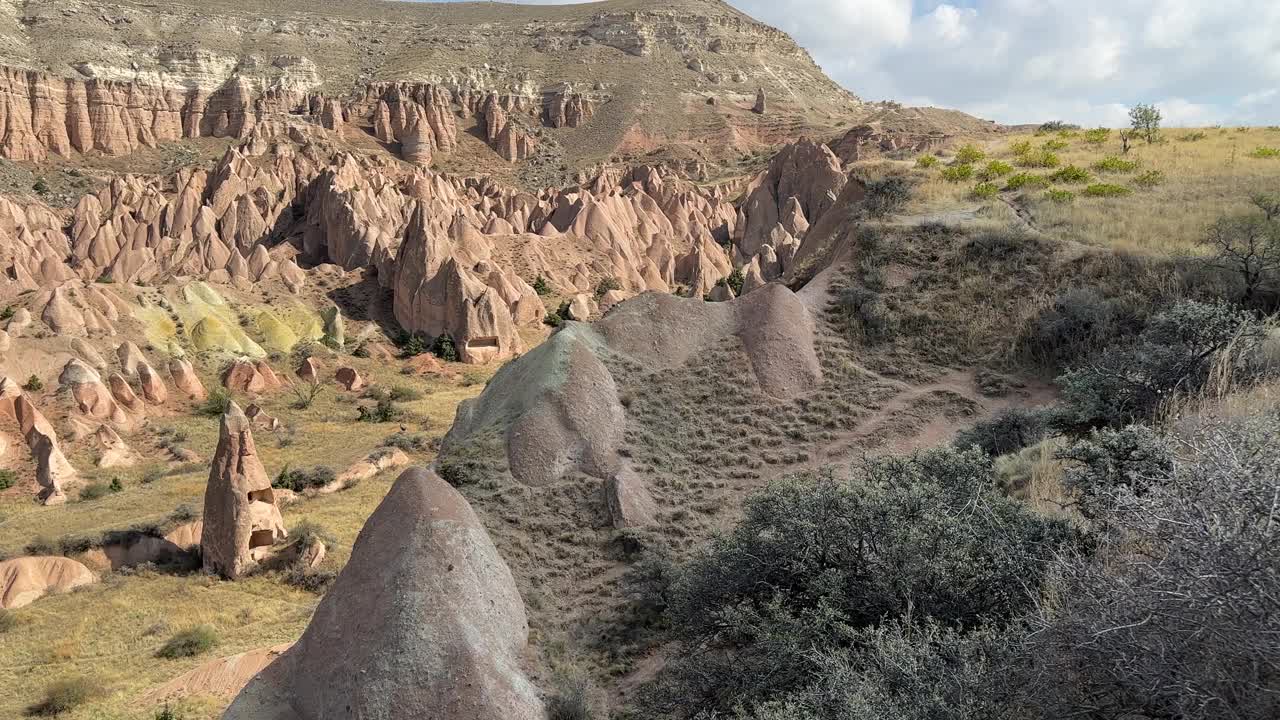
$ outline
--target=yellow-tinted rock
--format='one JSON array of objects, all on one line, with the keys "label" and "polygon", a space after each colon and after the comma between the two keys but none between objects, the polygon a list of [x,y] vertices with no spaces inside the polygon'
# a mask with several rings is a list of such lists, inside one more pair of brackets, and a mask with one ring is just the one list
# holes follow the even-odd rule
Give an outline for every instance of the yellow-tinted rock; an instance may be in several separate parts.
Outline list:
[{"label": "yellow-tinted rock", "polygon": [[298,337],[291,328],[269,311],[263,311],[257,315],[257,327],[262,336],[264,346],[269,350],[284,352],[288,352],[298,343]]}]

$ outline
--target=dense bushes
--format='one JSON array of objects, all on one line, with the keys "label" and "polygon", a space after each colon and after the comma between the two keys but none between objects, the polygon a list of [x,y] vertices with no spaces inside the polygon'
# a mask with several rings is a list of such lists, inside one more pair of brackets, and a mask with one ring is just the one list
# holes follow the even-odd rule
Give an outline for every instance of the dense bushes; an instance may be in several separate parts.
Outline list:
[{"label": "dense bushes", "polygon": [[1096,354],[1090,361],[1063,374],[1059,380],[1063,393],[1063,409],[1056,419],[1060,429],[1078,431],[1101,426],[1118,427],[1152,417],[1162,403],[1177,393],[1193,393],[1203,388],[1210,378],[1210,370],[1217,362],[1222,372],[1239,377],[1253,371],[1249,360],[1264,336],[1262,327],[1248,314],[1225,305],[1183,301],[1154,316],[1137,338],[1117,344]]},{"label": "dense bushes", "polygon": [[1044,437],[1048,429],[1048,423],[1044,413],[1036,410],[1018,407],[1010,407],[998,413],[989,420],[981,422],[969,429],[958,433],[954,444],[959,448],[977,447],[985,453],[993,457],[1015,452],[1034,444]]},{"label": "dense bushes", "polygon": [[1119,301],[1105,297],[1094,288],[1073,288],[1059,294],[1032,324],[1028,333],[1021,342],[1025,360],[1043,366],[1057,368],[1071,363],[1092,353],[1121,336],[1137,332],[1143,324],[1132,310]]},{"label": "dense bushes", "polygon": [[271,483],[273,488],[290,490],[299,494],[308,489],[322,487],[331,483],[336,479],[336,473],[330,468],[326,466],[318,466],[310,469],[298,468],[291,468],[286,465]]},{"label": "dense bushes", "polygon": [[103,686],[95,680],[83,677],[72,677],[56,680],[47,686],[42,700],[28,709],[28,714],[38,716],[57,716],[71,711],[92,699],[105,693]]},{"label": "dense bushes", "polygon": [[1280,421],[1273,409],[1250,417],[1194,421],[1177,442],[1179,461],[1174,463],[1170,442],[1143,428],[1105,434],[1092,440],[1078,475],[1095,511],[1106,514],[1096,559],[1065,554],[1057,569],[1056,603],[1032,616],[1023,672],[1019,673],[1029,717],[1181,718],[1187,720],[1277,717],[1280,713],[1280,574],[1280,540],[1273,525],[1280,461]]},{"label": "dense bushes", "polygon": [[197,656],[213,649],[218,643],[216,631],[210,626],[204,625],[191,628],[178,632],[165,643],[156,653],[156,657],[172,659]]},{"label": "dense bushes", "polygon": [[892,175],[876,180],[870,180],[866,182],[866,191],[862,205],[864,212],[871,217],[884,217],[899,211],[911,199],[912,183],[907,177],[899,175]]},{"label": "dense bushes", "polygon": [[747,501],[745,517],[735,529],[680,569],[670,592],[668,613],[674,638],[697,653],[673,661],[646,699],[651,708],[683,717],[779,700],[808,690],[829,657],[859,650],[859,633],[898,622],[914,625],[934,622],[964,634],[1025,612],[1053,554],[1073,544],[1074,533],[1064,524],[1039,517],[997,492],[989,458],[979,452],[941,449],[911,457],[871,460],[849,481],[805,477],[778,482]]},{"label": "dense bushes", "polygon": [[883,297],[878,293],[862,287],[844,289],[837,298],[837,307],[847,326],[865,340],[876,342],[889,339],[897,329],[897,320],[886,304]]}]

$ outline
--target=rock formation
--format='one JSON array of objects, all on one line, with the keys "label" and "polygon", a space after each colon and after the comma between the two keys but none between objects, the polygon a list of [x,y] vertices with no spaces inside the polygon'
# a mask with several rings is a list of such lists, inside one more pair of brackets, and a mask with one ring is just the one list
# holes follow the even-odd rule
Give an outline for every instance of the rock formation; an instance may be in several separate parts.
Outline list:
[{"label": "rock formation", "polygon": [[543,720],[545,713],[536,691],[521,672],[520,656],[527,642],[528,628],[523,605],[512,577],[474,513],[459,493],[429,470],[411,469],[402,474],[358,536],[350,560],[322,599],[301,639],[248,684],[223,717],[229,720],[287,717],[308,720],[336,717],[483,720]]},{"label": "rock formation", "polygon": [[274,496],[270,480],[257,455],[249,420],[237,405],[231,403],[221,420],[219,440],[212,463],[205,495],[201,547],[205,571],[235,580],[260,561],[277,541],[287,536]]},{"label": "rock formation", "polygon": [[268,363],[261,360],[253,361],[245,357],[241,357],[230,364],[223,374],[222,381],[225,388],[234,392],[252,395],[260,395],[279,388],[282,384]]},{"label": "rock formation", "polygon": [[337,370],[335,374],[335,378],[338,384],[342,386],[345,390],[355,392],[364,389],[365,385],[364,381],[356,370],[350,367],[342,367]]},{"label": "rock formation", "polygon": [[168,365],[171,378],[176,388],[190,399],[198,402],[207,399],[207,393],[201,381],[188,361],[179,357],[170,358]]},{"label": "rock formation", "polygon": [[754,107],[753,105],[752,112],[763,115],[767,112],[767,103],[766,94],[763,88],[757,90]]},{"label": "rock formation", "polygon": [[78,359],[72,359],[64,367],[59,377],[59,385],[70,393],[81,413],[93,420],[109,421],[122,426],[129,424],[129,418],[114,399],[113,395],[96,371]]},{"label": "rock formation", "polygon": [[[650,293],[623,304],[594,325],[569,324],[546,342],[499,370],[479,398],[461,403],[453,426],[442,443],[441,462],[447,461],[455,452],[479,451],[504,455],[514,480],[536,487],[553,483],[572,471],[606,480],[616,477],[625,467],[618,453],[625,417],[614,378],[600,357],[602,347],[656,371],[677,366],[728,336],[736,336],[744,348],[760,388],[769,395],[789,399],[815,386],[822,376],[816,353],[812,319],[797,297],[783,286],[773,284],[733,302],[711,304]],[[502,438],[502,446],[478,448],[475,443],[494,437]]]},{"label": "rock formation", "polygon": [[99,457],[97,463],[98,467],[106,469],[121,467],[130,467],[138,463],[138,456],[110,426],[102,424],[94,435],[99,446]]},{"label": "rock formation", "polygon": [[46,505],[62,504],[66,500],[64,486],[76,478],[76,472],[61,451],[56,434],[52,426],[12,379],[0,376],[0,413],[15,422],[36,464],[36,480],[40,488],[38,499]]},{"label": "rock formation", "polygon": [[0,562],[0,609],[22,608],[48,593],[68,591],[76,587],[97,582],[96,576],[81,563],[66,557],[23,557]]}]

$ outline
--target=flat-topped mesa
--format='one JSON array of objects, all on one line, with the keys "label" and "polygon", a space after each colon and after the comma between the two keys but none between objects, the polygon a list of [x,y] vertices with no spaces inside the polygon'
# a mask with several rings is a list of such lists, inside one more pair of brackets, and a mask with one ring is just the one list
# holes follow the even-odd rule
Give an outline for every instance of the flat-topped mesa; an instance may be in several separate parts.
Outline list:
[{"label": "flat-topped mesa", "polygon": [[364,718],[487,720],[541,720],[546,716],[537,692],[521,670],[521,655],[527,644],[529,624],[513,576],[465,499],[432,471],[415,467],[403,473],[366,523],[353,546],[350,559],[321,601],[300,640],[251,681],[223,716],[224,720]]},{"label": "flat-topped mesa", "polygon": [[277,541],[288,536],[276,504],[271,482],[258,457],[249,420],[235,403],[231,403],[221,419],[219,442],[212,462],[205,494],[201,549],[205,571],[231,579],[237,579],[263,559]]}]

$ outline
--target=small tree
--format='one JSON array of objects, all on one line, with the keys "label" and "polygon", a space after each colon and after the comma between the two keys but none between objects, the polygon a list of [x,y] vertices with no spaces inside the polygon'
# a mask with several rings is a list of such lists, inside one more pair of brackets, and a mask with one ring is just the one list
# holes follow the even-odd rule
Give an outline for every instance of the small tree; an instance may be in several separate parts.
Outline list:
[{"label": "small tree", "polygon": [[1156,106],[1149,104],[1139,104],[1129,110],[1132,129],[1150,144],[1155,142],[1159,136],[1162,114]]},{"label": "small tree", "polygon": [[1264,216],[1241,216],[1221,218],[1210,227],[1202,242],[1214,250],[1213,265],[1239,275],[1244,285],[1243,302],[1247,305],[1252,302],[1258,289],[1271,281],[1280,270],[1280,223],[1271,218],[1280,213],[1280,202],[1274,207],[1269,206],[1270,199],[1260,196],[1253,201],[1263,211]]}]

